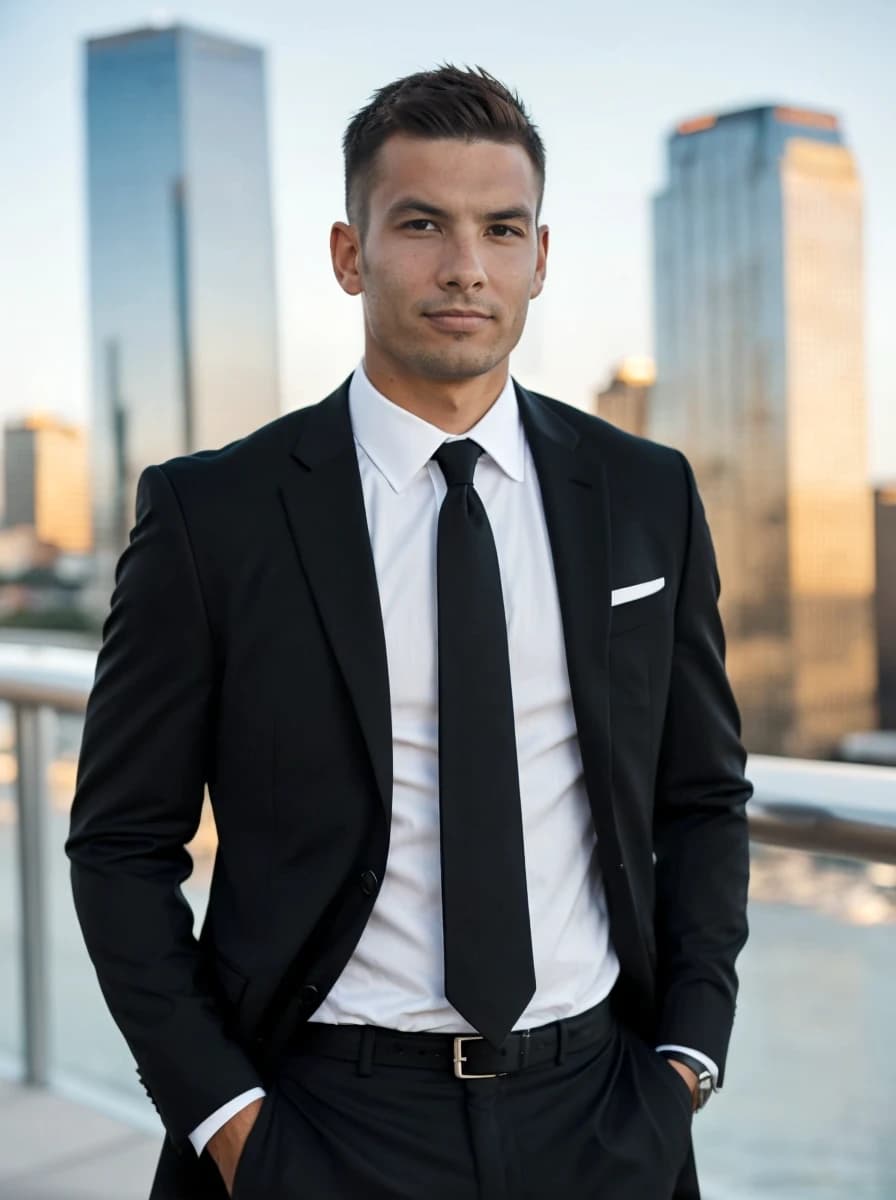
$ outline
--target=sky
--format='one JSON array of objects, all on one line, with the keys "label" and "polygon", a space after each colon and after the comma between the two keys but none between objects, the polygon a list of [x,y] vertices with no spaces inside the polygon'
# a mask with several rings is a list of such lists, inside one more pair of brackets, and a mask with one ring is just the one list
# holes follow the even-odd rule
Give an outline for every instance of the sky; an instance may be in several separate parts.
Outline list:
[{"label": "sky", "polygon": [[267,57],[283,411],[318,400],[343,379],[361,356],[360,303],[338,290],[327,254],[330,223],[343,217],[340,141],[345,124],[376,87],[401,75],[446,61],[484,66],[520,92],[547,143],[548,173],[543,219],[552,227],[548,281],[511,363],[520,382],[583,406],[622,356],[653,351],[650,198],[665,182],[665,139],[678,120],[703,113],[780,102],[837,113],[860,170],[865,196],[866,344],[870,479],[896,479],[896,82],[896,2],[892,0],[750,0],[650,0],[626,5],[580,0],[521,0],[507,7],[466,0],[431,7],[400,0],[344,0],[339,5],[260,0],[187,0],[164,9],[131,0],[0,0],[0,101],[4,130],[0,160],[0,421],[38,409],[89,421],[83,73],[83,39],[168,19],[260,44]]}]

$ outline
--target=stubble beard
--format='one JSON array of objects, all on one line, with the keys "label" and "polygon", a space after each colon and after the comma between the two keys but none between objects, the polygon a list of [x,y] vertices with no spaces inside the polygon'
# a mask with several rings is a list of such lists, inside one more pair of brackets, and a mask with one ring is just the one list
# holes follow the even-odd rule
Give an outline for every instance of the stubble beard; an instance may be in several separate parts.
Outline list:
[{"label": "stubble beard", "polygon": [[424,378],[447,382],[456,382],[485,375],[506,359],[510,350],[502,348],[477,349],[470,346],[464,347],[463,343],[468,340],[466,335],[460,334],[454,340],[454,346],[436,350],[419,345],[405,348],[402,357],[415,373]]},{"label": "stubble beard", "polygon": [[461,332],[443,336],[439,344],[432,345],[422,336],[416,337],[417,330],[400,322],[371,321],[371,317],[381,305],[370,301],[382,300],[369,286],[365,294],[365,321],[367,336],[374,338],[388,357],[421,378],[441,382],[460,382],[485,375],[505,361],[521,338],[526,321],[527,307],[510,328],[500,331],[505,335],[489,345],[475,345],[476,334]]},{"label": "stubble beard", "polygon": [[475,344],[477,335],[460,332],[448,336],[437,346],[428,345],[422,338],[418,340],[409,338],[399,347],[400,357],[404,364],[421,377],[436,381],[457,382],[485,375],[506,361],[522,335],[526,319],[524,314],[518,328],[511,329],[509,338],[506,329],[497,343],[484,346]]}]

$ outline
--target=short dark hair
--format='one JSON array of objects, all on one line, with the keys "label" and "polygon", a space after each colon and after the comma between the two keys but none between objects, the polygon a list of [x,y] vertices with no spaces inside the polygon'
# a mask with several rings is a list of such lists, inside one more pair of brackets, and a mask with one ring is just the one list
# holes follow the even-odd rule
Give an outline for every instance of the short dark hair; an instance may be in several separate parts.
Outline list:
[{"label": "short dark hair", "polygon": [[383,144],[391,135],[400,134],[429,139],[487,140],[523,146],[532,161],[539,183],[539,211],[543,197],[545,176],[545,152],[543,143],[519,96],[481,67],[462,69],[446,63],[433,70],[413,74],[387,84],[374,93],[369,103],[353,116],[343,137],[345,172],[345,200],[348,219],[364,231],[368,217],[368,201],[376,155]]}]

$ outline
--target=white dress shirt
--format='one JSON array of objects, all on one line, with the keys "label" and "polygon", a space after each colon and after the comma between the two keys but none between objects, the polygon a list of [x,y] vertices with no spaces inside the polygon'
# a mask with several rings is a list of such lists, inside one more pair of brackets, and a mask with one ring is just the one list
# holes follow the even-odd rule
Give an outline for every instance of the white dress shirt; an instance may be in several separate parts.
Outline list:
[{"label": "white dress shirt", "polygon": [[[383,618],[388,667],[393,743],[392,835],[386,870],[374,908],[354,953],[311,1021],[335,1024],[369,1024],[402,1030],[465,1033],[473,1030],[444,996],[438,772],[436,537],[438,514],[446,489],[442,471],[430,457],[443,442],[457,439],[388,400],[372,386],[361,364],[350,381],[349,406]],[[532,1028],[581,1013],[607,997],[620,967],[611,941],[594,825],[586,791],[570,688],[552,556],[537,477],[521,421],[511,377],[494,404],[466,434],[483,448],[473,479],[494,533],[506,615],[536,990],[514,1029]],[[190,1136],[197,1151],[236,1110],[262,1093],[256,1088],[219,1109]],[[715,1072],[715,1063],[690,1049]]]}]

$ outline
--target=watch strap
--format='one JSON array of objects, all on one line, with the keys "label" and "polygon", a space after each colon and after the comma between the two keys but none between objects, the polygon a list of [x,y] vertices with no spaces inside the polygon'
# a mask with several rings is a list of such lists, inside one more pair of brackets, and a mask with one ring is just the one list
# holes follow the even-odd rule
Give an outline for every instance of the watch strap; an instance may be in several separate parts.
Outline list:
[{"label": "watch strap", "polygon": [[684,1052],[676,1050],[660,1050],[659,1053],[664,1057],[681,1063],[693,1071],[698,1080],[696,1106],[698,1110],[704,1106],[715,1088],[712,1072],[702,1061]]}]

